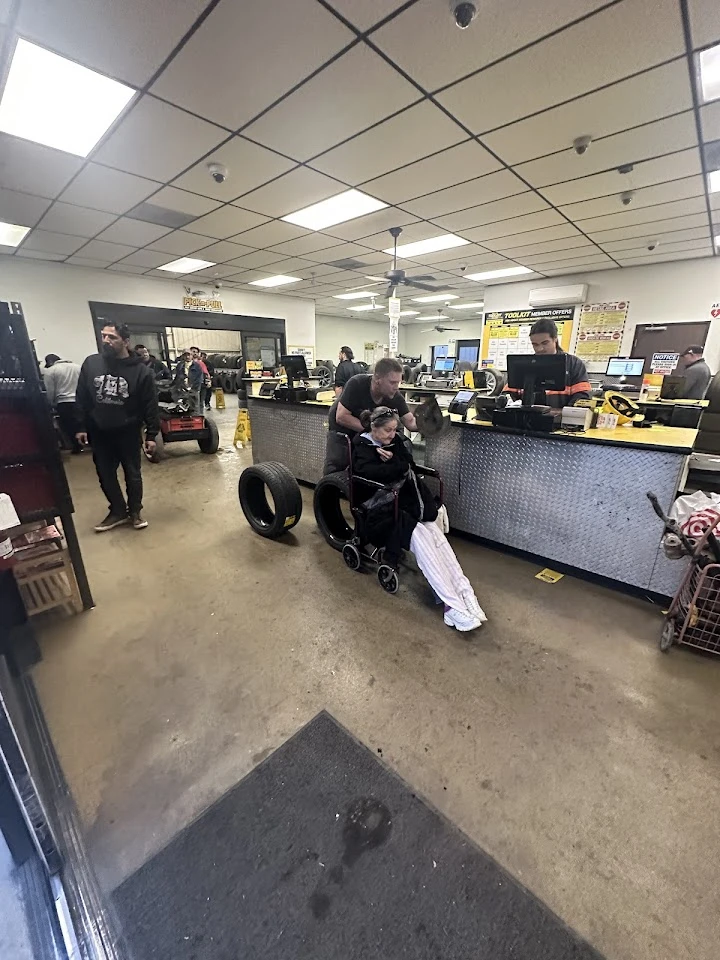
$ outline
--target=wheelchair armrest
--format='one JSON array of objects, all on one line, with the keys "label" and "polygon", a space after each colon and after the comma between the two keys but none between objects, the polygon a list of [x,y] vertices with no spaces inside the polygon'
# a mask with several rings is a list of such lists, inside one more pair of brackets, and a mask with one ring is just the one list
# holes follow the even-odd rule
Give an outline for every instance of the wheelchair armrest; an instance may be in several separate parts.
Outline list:
[{"label": "wheelchair armrest", "polygon": [[376,489],[391,489],[391,487],[387,485],[379,483],[380,482],[370,480],[358,475],[352,474],[352,482],[359,482],[367,485]]},{"label": "wheelchair armrest", "polygon": [[437,470],[427,467],[420,465],[415,465],[414,469],[416,473],[422,476],[436,477],[439,478],[439,474]]}]

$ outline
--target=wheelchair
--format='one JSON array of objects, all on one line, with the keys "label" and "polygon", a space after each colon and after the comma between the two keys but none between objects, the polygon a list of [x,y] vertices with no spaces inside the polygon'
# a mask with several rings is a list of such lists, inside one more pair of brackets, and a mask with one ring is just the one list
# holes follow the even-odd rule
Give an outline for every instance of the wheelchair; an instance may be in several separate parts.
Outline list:
[{"label": "wheelchair", "polygon": [[[348,465],[346,470],[326,475],[316,484],[314,496],[314,513],[320,531],[330,546],[340,552],[347,567],[355,572],[361,572],[368,567],[374,568],[380,585],[388,594],[396,594],[399,588],[399,576],[397,567],[385,562],[385,548],[371,543],[367,533],[365,503],[374,493],[385,492],[391,500],[394,520],[399,521],[399,489],[355,475],[352,468],[351,439],[347,437]],[[436,470],[415,464],[415,473],[424,479],[432,479],[439,489],[435,497],[438,506],[443,503],[443,485],[440,475]],[[342,509],[345,503],[347,510]]]}]

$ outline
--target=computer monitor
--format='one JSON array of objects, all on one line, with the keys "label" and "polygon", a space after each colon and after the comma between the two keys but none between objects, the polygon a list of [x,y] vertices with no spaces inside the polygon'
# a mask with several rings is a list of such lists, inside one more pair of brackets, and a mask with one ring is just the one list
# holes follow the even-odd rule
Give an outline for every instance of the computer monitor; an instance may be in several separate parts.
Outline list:
[{"label": "computer monitor", "polygon": [[642,376],[645,362],[645,358],[613,358],[608,361],[605,373],[609,376]]},{"label": "computer monitor", "polygon": [[304,356],[300,355],[286,355],[281,357],[281,363],[285,370],[288,380],[289,386],[295,380],[307,379],[309,376]]},{"label": "computer monitor", "polygon": [[545,391],[549,389],[558,392],[564,391],[566,387],[567,371],[567,356],[564,352],[555,354],[511,354],[507,356],[507,381],[510,388],[522,391],[522,404],[528,406],[538,403],[544,404],[546,400]]},{"label": "computer monitor", "polygon": [[439,358],[436,359],[434,368],[435,372],[453,372],[455,365],[455,358]]},{"label": "computer monitor", "polygon": [[660,392],[660,400],[674,400],[683,399],[683,395],[685,387],[686,378],[682,376],[665,375],[663,379]]}]

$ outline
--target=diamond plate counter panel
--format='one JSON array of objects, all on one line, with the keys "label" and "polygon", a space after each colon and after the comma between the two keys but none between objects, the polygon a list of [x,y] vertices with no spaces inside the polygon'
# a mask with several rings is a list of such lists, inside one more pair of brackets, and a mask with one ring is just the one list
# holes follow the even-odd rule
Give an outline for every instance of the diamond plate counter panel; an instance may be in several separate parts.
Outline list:
[{"label": "diamond plate counter panel", "polygon": [[[459,530],[634,586],[671,594],[682,572],[680,563],[671,567],[658,552],[661,528],[644,493],[652,489],[666,507],[672,502],[685,458],[678,453],[496,433],[489,431],[454,428],[444,437],[428,442],[427,462],[446,477],[459,475],[459,483],[448,484],[456,493],[446,495],[451,526]],[[459,434],[461,443],[448,439]]]},{"label": "diamond plate counter panel", "polygon": [[272,461],[284,463],[297,479],[310,483],[317,483],[322,476],[327,434],[328,407],[286,404],[281,402],[249,398],[248,403],[252,434],[253,463]]}]

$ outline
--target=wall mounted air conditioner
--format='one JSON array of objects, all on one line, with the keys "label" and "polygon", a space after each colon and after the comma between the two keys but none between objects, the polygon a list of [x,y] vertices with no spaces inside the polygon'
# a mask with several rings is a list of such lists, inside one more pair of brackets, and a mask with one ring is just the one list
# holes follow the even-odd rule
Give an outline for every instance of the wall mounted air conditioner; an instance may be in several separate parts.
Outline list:
[{"label": "wall mounted air conditioner", "polygon": [[531,289],[529,295],[529,308],[540,308],[558,306],[578,305],[586,302],[588,291],[588,284],[577,284],[573,285],[554,287],[546,287]]}]

